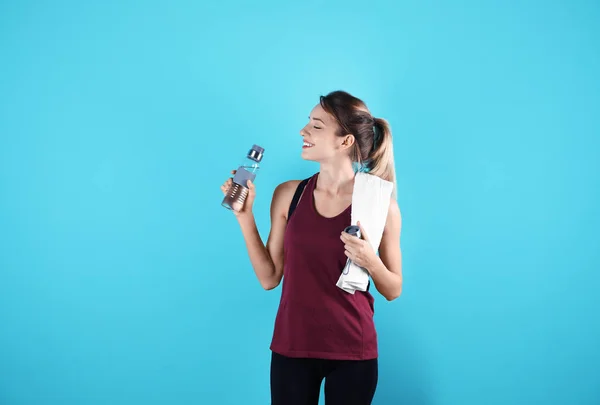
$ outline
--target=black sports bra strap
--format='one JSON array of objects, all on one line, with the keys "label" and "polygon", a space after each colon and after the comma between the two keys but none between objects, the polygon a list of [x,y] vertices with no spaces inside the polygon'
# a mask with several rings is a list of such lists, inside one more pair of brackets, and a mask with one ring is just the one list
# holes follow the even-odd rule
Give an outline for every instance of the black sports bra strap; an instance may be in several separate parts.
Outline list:
[{"label": "black sports bra strap", "polygon": [[309,178],[302,180],[299,184],[296,190],[289,208],[287,220],[289,221],[299,201],[304,189],[310,178]]}]

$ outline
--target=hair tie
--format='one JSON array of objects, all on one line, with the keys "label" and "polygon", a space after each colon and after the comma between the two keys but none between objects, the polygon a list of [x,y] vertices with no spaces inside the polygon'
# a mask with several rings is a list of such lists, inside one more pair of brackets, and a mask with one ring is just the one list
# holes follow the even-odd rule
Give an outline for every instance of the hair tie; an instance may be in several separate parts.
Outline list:
[{"label": "hair tie", "polygon": [[375,151],[377,148],[377,146],[379,139],[377,127],[375,124],[373,127],[373,142],[372,151]]}]

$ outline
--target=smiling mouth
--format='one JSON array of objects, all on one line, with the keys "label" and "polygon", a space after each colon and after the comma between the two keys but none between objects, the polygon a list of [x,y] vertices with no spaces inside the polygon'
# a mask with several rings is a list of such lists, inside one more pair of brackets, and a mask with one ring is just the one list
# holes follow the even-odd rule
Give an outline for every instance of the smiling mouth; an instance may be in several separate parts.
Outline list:
[{"label": "smiling mouth", "polygon": [[304,143],[303,141],[303,149],[308,148],[310,148],[314,146],[314,144],[309,143],[305,141]]}]

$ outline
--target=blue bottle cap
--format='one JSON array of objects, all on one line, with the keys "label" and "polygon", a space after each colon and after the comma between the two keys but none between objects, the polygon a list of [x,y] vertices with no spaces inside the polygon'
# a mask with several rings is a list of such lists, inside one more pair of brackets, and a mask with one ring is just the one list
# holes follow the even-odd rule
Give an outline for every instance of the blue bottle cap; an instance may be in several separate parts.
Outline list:
[{"label": "blue bottle cap", "polygon": [[344,231],[345,232],[355,236],[359,235],[360,229],[358,226],[352,225],[345,228]]},{"label": "blue bottle cap", "polygon": [[264,148],[261,147],[255,144],[252,147],[249,151],[247,157],[257,162],[261,162],[264,152]]}]

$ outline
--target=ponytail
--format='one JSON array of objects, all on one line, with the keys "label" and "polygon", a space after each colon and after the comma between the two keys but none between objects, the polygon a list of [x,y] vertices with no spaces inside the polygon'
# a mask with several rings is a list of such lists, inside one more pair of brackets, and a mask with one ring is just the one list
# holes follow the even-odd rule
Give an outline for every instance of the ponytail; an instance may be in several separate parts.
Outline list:
[{"label": "ponytail", "polygon": [[391,129],[388,121],[382,118],[374,118],[374,142],[373,149],[368,159],[369,173],[393,183],[393,189],[392,196],[396,199],[397,182],[395,172],[395,164],[392,137]]}]

